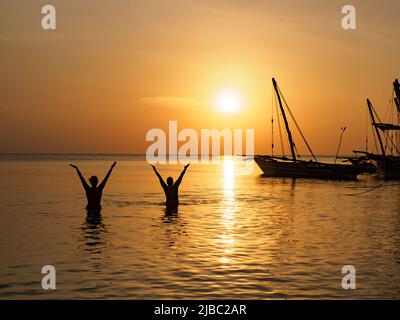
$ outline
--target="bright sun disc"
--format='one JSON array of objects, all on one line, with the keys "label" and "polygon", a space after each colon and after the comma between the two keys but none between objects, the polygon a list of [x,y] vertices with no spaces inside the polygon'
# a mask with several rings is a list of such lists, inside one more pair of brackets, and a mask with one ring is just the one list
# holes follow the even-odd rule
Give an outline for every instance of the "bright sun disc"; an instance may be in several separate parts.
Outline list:
[{"label": "bright sun disc", "polygon": [[217,107],[220,112],[227,113],[234,113],[238,112],[242,105],[242,102],[240,97],[235,91],[231,90],[223,90],[218,96],[216,103]]}]

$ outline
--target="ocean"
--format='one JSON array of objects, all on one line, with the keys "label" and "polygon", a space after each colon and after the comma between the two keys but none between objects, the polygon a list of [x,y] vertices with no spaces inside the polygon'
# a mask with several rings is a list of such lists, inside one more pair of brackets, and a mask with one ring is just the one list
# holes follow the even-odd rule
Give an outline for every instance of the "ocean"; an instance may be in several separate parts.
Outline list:
[{"label": "ocean", "polygon": [[[381,181],[367,175],[354,182],[264,178],[256,165],[252,173],[245,175],[235,175],[239,160],[226,159],[217,164],[194,164],[189,167],[180,189],[180,206],[177,215],[165,212],[164,195],[157,178],[143,156],[115,155],[0,155],[0,298],[5,299],[235,299],[313,299],[400,298],[400,184],[391,182],[373,190]],[[118,163],[103,193],[103,208],[101,218],[86,217],[85,196],[76,173],[68,164],[77,163],[86,178],[92,175],[103,177],[115,159]],[[44,265],[53,265],[56,270],[56,290],[43,290],[41,283],[43,276],[41,270]],[[356,290],[345,290],[342,286],[342,268],[347,265],[355,266],[356,274]],[[164,177],[173,176],[176,180],[183,165],[159,165],[159,171]]]}]

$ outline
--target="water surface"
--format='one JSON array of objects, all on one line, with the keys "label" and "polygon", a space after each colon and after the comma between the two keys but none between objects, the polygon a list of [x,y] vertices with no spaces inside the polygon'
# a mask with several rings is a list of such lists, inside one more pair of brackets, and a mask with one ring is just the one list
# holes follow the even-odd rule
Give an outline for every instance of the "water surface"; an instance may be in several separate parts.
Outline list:
[{"label": "water surface", "polygon": [[[0,160],[0,298],[20,298],[35,299],[54,298],[199,299],[230,298],[234,299],[365,298],[400,298],[400,185],[391,183],[376,190],[355,196],[348,194],[361,193],[382,182],[365,176],[359,182],[337,182],[263,178],[257,167],[250,176],[233,175],[237,162],[228,160],[217,165],[192,165],[188,170],[180,189],[182,204],[177,215],[165,214],[163,193],[153,172],[143,157],[135,156],[2,156]],[[78,164],[86,176],[95,175],[103,178],[114,158],[119,162],[104,192],[102,217],[98,218],[86,218],[85,200],[80,183],[73,169],[67,166],[70,161]],[[41,267],[47,264],[55,265],[57,272],[57,290],[50,292],[41,289]],[[353,265],[357,271],[357,290],[344,291],[341,286],[343,265]],[[162,175],[177,177],[182,166],[159,166]]]}]

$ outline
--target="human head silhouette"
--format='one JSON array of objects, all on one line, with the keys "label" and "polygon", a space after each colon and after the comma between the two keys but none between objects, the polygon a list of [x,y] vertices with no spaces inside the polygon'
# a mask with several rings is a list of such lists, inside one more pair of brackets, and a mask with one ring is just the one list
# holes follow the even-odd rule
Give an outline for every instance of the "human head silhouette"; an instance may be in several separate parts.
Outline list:
[{"label": "human head silhouette", "polygon": [[89,178],[89,181],[92,186],[92,187],[96,187],[98,183],[98,178],[95,176],[93,176]]},{"label": "human head silhouette", "polygon": [[174,182],[173,178],[172,177],[168,177],[167,180],[167,182],[168,186],[172,186]]}]

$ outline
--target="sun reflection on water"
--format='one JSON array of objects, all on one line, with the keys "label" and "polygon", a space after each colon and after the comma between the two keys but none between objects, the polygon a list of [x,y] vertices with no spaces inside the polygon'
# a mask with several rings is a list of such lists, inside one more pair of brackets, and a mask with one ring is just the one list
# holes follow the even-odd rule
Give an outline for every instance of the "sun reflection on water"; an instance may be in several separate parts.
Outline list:
[{"label": "sun reflection on water", "polygon": [[220,263],[226,268],[231,262],[231,257],[234,253],[235,245],[234,230],[236,222],[235,218],[237,207],[236,209],[235,187],[234,160],[230,158],[225,158],[223,164],[223,175],[222,186],[223,190],[222,209],[222,214],[221,223],[223,226],[223,232],[219,236],[219,243],[221,247],[221,251],[222,255],[219,259]]}]

